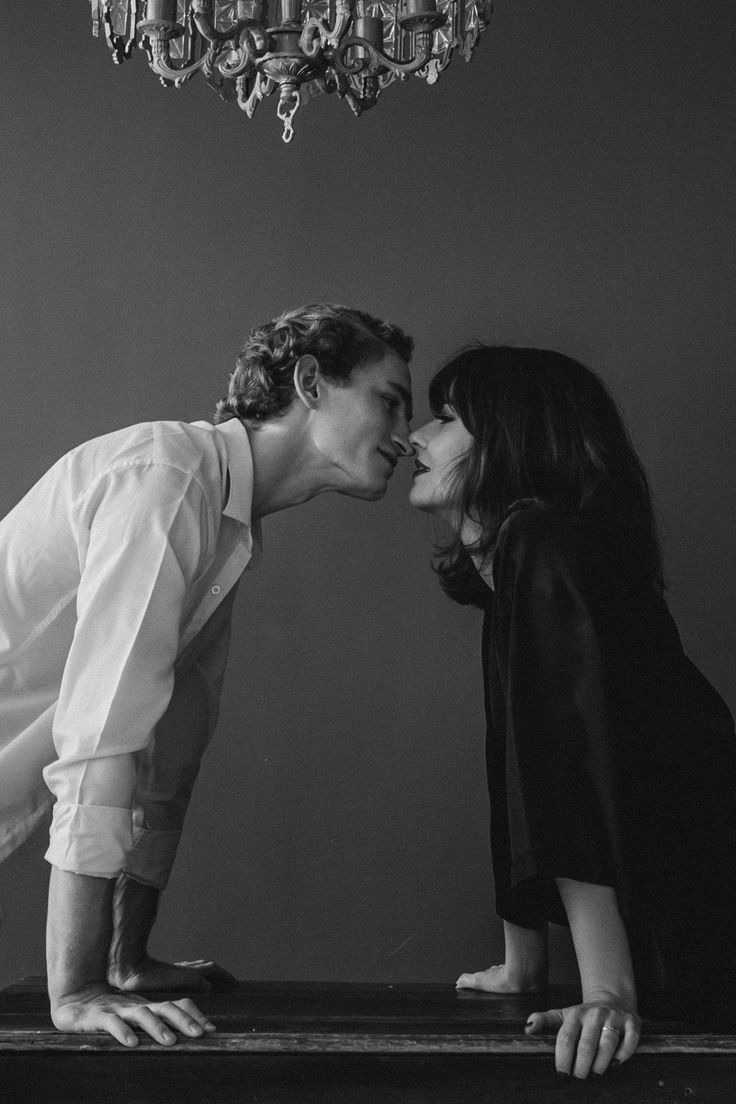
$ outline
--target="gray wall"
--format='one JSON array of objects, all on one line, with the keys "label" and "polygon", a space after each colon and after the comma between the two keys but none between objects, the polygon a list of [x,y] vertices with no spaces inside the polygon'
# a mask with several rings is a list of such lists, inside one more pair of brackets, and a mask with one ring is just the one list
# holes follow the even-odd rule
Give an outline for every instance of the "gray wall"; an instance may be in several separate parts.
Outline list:
[{"label": "gray wall", "polygon": [[[581,358],[603,374],[625,410],[657,497],[675,613],[690,654],[734,707],[734,308],[736,20],[730,0],[497,1],[492,24],[470,66],[457,59],[434,89],[416,80],[388,90],[375,110],[356,121],[345,105],[325,96],[302,110],[292,146],[283,146],[272,99],[250,121],[199,81],[180,91],[162,90],[139,54],[119,69],[90,35],[87,0],[61,4],[5,0],[0,74],[2,146],[2,360],[0,510],[4,513],[57,456],[80,440],[142,419],[204,417],[222,392],[241,337],[249,326],[299,302],[325,296],[393,317],[416,336],[417,425],[426,417],[426,383],[440,360],[469,338],[549,345]],[[500,958],[500,927],[493,915],[484,784],[478,614],[444,600],[429,571],[433,527],[407,506],[408,464],[380,505],[327,496],[264,522],[266,557],[241,590],[222,723],[202,771],[177,869],[162,908],[154,949],[171,958],[213,956],[241,977],[448,981]],[[41,833],[0,868],[5,924],[0,942],[0,984],[43,969],[44,843]]]}]

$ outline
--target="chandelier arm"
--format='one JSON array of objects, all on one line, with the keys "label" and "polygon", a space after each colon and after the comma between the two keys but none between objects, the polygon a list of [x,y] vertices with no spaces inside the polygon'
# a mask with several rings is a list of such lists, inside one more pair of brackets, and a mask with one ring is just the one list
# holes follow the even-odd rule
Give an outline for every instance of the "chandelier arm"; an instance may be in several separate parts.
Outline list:
[{"label": "chandelier arm", "polygon": [[[271,47],[271,41],[267,33],[262,26],[254,21],[249,20],[246,26],[242,26],[238,38],[237,46],[233,41],[230,54],[222,57],[220,61],[213,55],[213,63],[224,77],[231,79],[237,78],[253,67],[258,58],[262,57]],[[218,53],[225,54],[224,47]],[[236,55],[235,59],[231,60],[232,53]],[[208,51],[213,54],[217,51]]]},{"label": "chandelier arm", "polygon": [[243,19],[238,21],[226,31],[217,31],[212,20],[212,9],[211,0],[192,0],[192,6],[190,12],[190,16],[198,32],[204,39],[212,44],[224,44],[234,40],[243,26],[256,22],[249,19]]},{"label": "chandelier arm", "polygon": [[346,101],[357,118],[361,115],[363,106],[360,99],[352,89],[346,75],[333,67],[327,69],[327,76],[330,80],[334,81],[336,93],[339,99],[343,99]]},{"label": "chandelier arm", "polygon": [[[178,67],[172,66],[170,48],[166,37],[152,32],[153,27],[148,31],[149,45],[149,66],[163,81],[171,83],[178,87],[190,80],[198,71],[203,70],[209,77],[213,77],[215,68],[226,78],[232,79],[251,68],[256,60],[269,48],[269,37],[259,24],[249,20],[246,26],[241,26],[237,44],[227,39],[223,42],[212,43],[199,60]],[[222,56],[228,48],[239,56],[235,62],[228,64],[228,58]]]},{"label": "chandelier arm", "polygon": [[[337,69],[349,75],[355,75],[366,69],[385,68],[397,74],[410,74],[424,66],[431,57],[433,34],[431,30],[415,32],[415,45],[417,52],[414,58],[405,62],[398,62],[368,41],[357,36],[348,36],[334,53],[333,62]],[[347,60],[347,51],[358,46],[366,53]]]},{"label": "chandelier arm", "polygon": [[246,25],[241,33],[241,44],[243,39],[247,38],[248,42],[253,44],[252,48],[254,55],[259,56],[271,48],[272,44],[271,38],[261,24],[254,21],[248,20]]},{"label": "chandelier arm", "polygon": [[335,15],[335,23],[331,26],[324,18],[312,16],[305,22],[299,41],[300,48],[307,57],[314,58],[327,46],[337,47],[342,36],[350,23],[351,17],[351,5],[350,0],[336,0]]},{"label": "chandelier arm", "polygon": [[128,36],[115,34],[112,17],[111,0],[105,0],[102,12],[102,18],[106,42],[111,51],[115,63],[119,64],[131,57],[135,44],[138,0],[132,0],[131,9],[128,15]]},{"label": "chandelier arm", "polygon": [[248,118],[252,118],[255,111],[262,99],[274,92],[277,86],[276,82],[262,73],[257,72],[252,89],[248,95],[247,89],[246,78],[242,76],[236,80],[237,100],[238,107],[245,112]]},{"label": "chandelier arm", "polygon": [[192,18],[197,30],[202,37],[213,45],[223,45],[234,40],[242,29],[249,26],[261,26],[253,20],[247,19],[240,20],[227,31],[223,32],[219,32],[206,20],[196,13],[193,13]]},{"label": "chandelier arm", "polygon": [[149,58],[149,67],[161,80],[172,84],[176,87],[180,87],[189,80],[212,60],[212,50],[209,50],[196,61],[177,67],[171,65],[170,47],[168,41],[149,36],[149,45],[147,50]]}]

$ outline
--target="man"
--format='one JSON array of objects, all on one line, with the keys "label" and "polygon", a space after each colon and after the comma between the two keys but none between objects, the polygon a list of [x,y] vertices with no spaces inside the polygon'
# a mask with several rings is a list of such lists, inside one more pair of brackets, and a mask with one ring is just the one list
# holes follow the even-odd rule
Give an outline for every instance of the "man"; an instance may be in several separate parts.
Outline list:
[{"label": "man", "polygon": [[330,490],[368,500],[381,499],[399,458],[413,453],[409,440],[411,339],[390,324],[349,308],[318,304],[287,313],[250,333],[214,423],[145,423],[85,443],[58,461],[0,524],[0,862],[37,827],[55,799],[47,860],[51,863],[47,932],[47,962],[52,1019],[61,1031],[107,1031],[124,1045],[136,1045],[135,1026],[163,1045],[176,1041],[172,1029],[196,1036],[213,1029],[190,999],[148,1003],[139,990],[210,987],[203,964],[173,966],[151,960],[145,951],[160,892],[168,878],[199,762],[216,723],[235,588],[259,541],[259,519]]}]

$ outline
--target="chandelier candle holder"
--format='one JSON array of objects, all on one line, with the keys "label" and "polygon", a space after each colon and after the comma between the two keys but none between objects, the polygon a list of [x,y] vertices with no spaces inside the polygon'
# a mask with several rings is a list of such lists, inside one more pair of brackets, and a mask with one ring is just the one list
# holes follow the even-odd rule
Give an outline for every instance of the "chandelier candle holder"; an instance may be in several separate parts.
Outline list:
[{"label": "chandelier candle holder", "polygon": [[283,124],[283,140],[292,141],[294,117],[301,106],[320,93],[336,93],[357,115],[373,106],[386,86],[413,74],[434,85],[457,49],[468,62],[491,15],[491,0],[234,0],[91,0],[93,34],[104,33],[116,64],[130,58],[136,45],[147,53],[149,65],[164,86],[179,87],[199,73],[227,101],[234,101],[250,118],[263,98],[278,92],[277,114]]}]

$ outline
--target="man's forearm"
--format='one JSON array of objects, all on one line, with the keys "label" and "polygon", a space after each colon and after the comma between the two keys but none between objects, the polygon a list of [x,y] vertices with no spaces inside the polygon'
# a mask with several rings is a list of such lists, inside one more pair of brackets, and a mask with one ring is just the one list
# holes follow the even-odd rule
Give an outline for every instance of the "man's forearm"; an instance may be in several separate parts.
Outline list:
[{"label": "man's forearm", "polygon": [[156,917],[160,890],[138,882],[124,873],[118,877],[115,885],[112,910],[113,928],[109,951],[109,976],[113,984],[119,983],[146,958],[148,940]]},{"label": "man's forearm", "polygon": [[607,995],[617,998],[628,1011],[635,1012],[637,1006],[636,987],[628,940],[619,910],[615,891],[612,887],[580,882],[571,879],[557,878],[556,882],[566,910],[575,949],[581,981],[583,1001],[603,999]]},{"label": "man's forearm", "polygon": [[87,986],[98,984],[102,987],[107,986],[107,966],[112,926],[112,903],[114,880],[73,873],[52,866],[50,874],[46,940],[49,995],[53,1007],[58,1000]]}]

